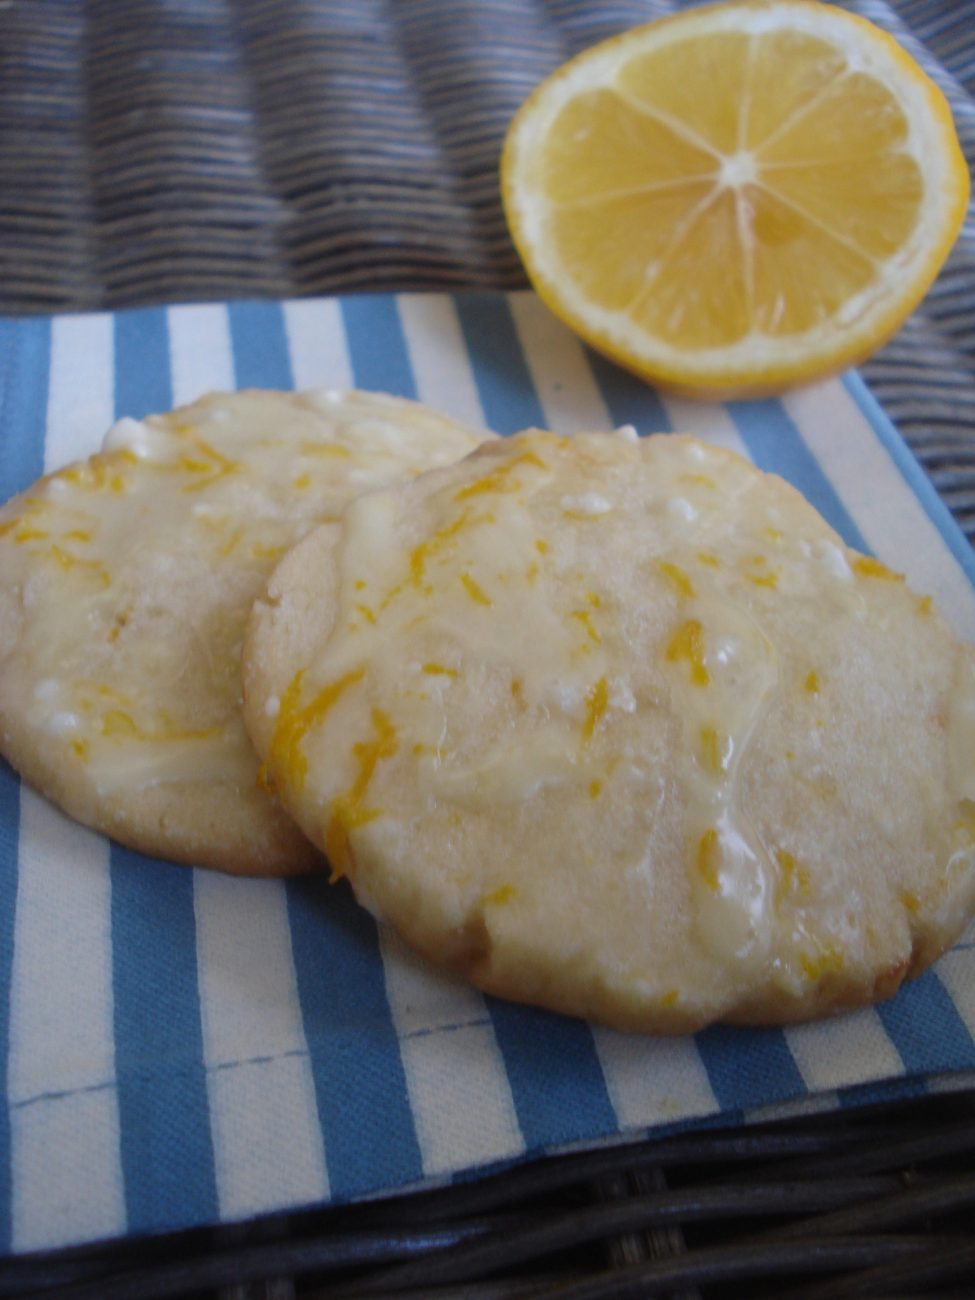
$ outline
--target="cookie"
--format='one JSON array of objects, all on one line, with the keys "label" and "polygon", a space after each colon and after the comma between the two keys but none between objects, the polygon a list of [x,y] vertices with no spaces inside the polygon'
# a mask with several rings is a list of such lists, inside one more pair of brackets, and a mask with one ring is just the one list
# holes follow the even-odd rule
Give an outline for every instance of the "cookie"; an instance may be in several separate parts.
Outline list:
[{"label": "cookie", "polygon": [[430,959],[463,973],[485,991],[635,1031],[688,1032],[717,1021],[763,1024],[804,1020],[881,999],[936,959],[975,910],[975,660],[931,605],[876,559],[849,550],[798,492],[731,453],[680,435],[559,437],[532,431],[484,446],[458,464],[356,500],[340,522],[312,532],[280,565],[253,611],[244,651],[245,718],[274,790],[363,903]]},{"label": "cookie", "polygon": [[249,392],[208,396],[196,404],[139,422],[124,418],[108,433],[102,452],[41,479],[0,512],[0,750],[25,778],[77,819],[145,853],[244,874],[285,874],[311,869],[321,859],[272,797],[257,786],[258,764],[240,718],[240,648],[249,607],[281,555],[313,525],[338,515],[355,494],[457,459],[475,447],[482,436],[412,402],[365,394]]}]

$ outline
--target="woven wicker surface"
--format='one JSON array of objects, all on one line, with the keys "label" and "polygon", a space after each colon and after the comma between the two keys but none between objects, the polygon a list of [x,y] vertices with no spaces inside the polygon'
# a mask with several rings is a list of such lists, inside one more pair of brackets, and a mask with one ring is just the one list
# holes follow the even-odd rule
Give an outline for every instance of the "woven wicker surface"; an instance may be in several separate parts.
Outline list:
[{"label": "woven wicker surface", "polygon": [[843,1300],[847,1297],[970,1297],[975,1293],[975,1173],[975,1090],[902,1104],[640,1143],[613,1150],[555,1158],[447,1190],[305,1215],[290,1215],[247,1227],[21,1259],[0,1270],[0,1295],[41,1295],[59,1300],[145,1300],[153,1296],[218,1297],[222,1300],[338,1300],[369,1295],[432,1300],[606,1300],[664,1296],[676,1300],[777,1297],[781,1300]]},{"label": "woven wicker surface", "polygon": [[[0,313],[80,311],[145,303],[279,297],[367,290],[522,286],[523,276],[505,228],[497,191],[497,157],[505,125],[533,83],[568,55],[622,28],[677,6],[646,0],[66,0],[9,0],[0,6]],[[125,1244],[0,1265],[0,1296],[37,1293],[62,1297],[223,1296],[224,1300],[369,1294],[479,1298],[507,1296],[840,1297],[975,1294],[975,1092],[886,1108],[651,1142],[608,1153],[547,1161],[450,1192],[144,1244]],[[939,282],[899,335],[864,368],[868,382],[908,439],[970,537],[975,534],[975,230],[971,220]],[[969,161],[975,161],[975,3],[863,0],[853,6],[901,35],[939,80],[952,103]]]},{"label": "woven wicker surface", "polygon": [[[0,312],[74,311],[133,304],[409,288],[516,287],[525,282],[498,203],[497,160],[505,125],[530,88],[563,58],[605,36],[678,6],[658,0],[370,0],[23,0],[0,6]],[[970,536],[975,536],[975,226],[971,222],[936,287],[896,340],[864,368],[869,383],[906,435]],[[970,162],[975,160],[975,5],[968,0],[859,0],[851,6],[891,28],[918,54],[949,95]]]}]

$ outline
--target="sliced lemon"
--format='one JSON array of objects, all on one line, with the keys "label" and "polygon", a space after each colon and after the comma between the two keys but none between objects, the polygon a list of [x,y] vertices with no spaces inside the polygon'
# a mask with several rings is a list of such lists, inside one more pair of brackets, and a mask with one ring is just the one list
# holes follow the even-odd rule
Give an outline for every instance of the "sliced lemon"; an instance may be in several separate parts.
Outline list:
[{"label": "sliced lemon", "polygon": [[565,64],[535,90],[510,124],[502,159],[502,195],[510,229],[531,281],[548,306],[597,349],[659,385],[706,396],[772,392],[855,363],[882,345],[923,297],[951,249],[967,210],[969,178],[947,103],[939,90],[894,39],[864,19],[815,0],[742,0],[684,11],[608,40]]}]

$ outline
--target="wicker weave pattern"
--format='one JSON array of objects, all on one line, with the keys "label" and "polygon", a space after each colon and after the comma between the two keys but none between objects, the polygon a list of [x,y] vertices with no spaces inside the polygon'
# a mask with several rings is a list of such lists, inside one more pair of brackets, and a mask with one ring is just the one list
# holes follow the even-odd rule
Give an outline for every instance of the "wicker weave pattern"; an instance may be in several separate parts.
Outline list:
[{"label": "wicker weave pattern", "polygon": [[[125,0],[17,0],[0,10],[0,255],[3,259],[0,306],[4,311],[86,309],[152,301],[321,293],[345,289],[522,284],[523,276],[506,232],[497,193],[497,159],[505,126],[531,87],[561,60],[601,38],[678,6],[647,0],[595,3],[589,0],[402,0]],[[949,87],[968,143],[975,150],[975,107],[956,82]],[[905,35],[887,4],[857,5]],[[965,60],[953,28],[939,33],[955,65]]]},{"label": "wicker weave pattern", "polygon": [[75,310],[149,302],[320,293],[354,289],[518,285],[524,280],[504,225],[497,192],[497,155],[507,121],[533,84],[572,51],[667,8],[659,4],[528,3],[524,0],[460,0],[447,9],[437,0],[387,4],[374,0],[105,0],[22,0],[0,11],[0,311]]},{"label": "wicker weave pattern", "polygon": [[[86,310],[142,303],[280,297],[364,290],[521,286],[525,279],[506,230],[498,196],[497,161],[505,126],[531,87],[563,59],[602,38],[679,6],[659,0],[357,0],[87,0],[12,0],[0,9],[0,312]],[[968,534],[975,537],[975,223],[971,223],[928,300],[893,342],[865,368],[867,380],[911,443]],[[950,96],[968,158],[975,163],[975,4],[924,0],[858,0],[850,5],[895,32],[921,59]]]},{"label": "wicker weave pattern", "polygon": [[0,1262],[0,1294],[43,1296],[56,1300],[143,1300],[154,1295],[200,1300],[345,1300],[363,1296],[401,1297],[405,1300],[638,1300],[838,1300],[842,1297],[970,1297],[975,1283],[975,1246],[970,1232],[975,1195],[975,1091],[873,1109],[753,1125],[743,1130],[685,1135],[608,1150],[553,1158],[468,1184],[374,1203],[267,1219],[255,1224]]}]

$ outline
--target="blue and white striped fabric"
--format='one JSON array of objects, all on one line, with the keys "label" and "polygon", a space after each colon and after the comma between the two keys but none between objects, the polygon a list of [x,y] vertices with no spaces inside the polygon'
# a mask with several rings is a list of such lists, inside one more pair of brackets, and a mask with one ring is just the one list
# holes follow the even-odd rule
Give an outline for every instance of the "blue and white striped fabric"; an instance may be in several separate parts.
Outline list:
[{"label": "blue and white striped fabric", "polygon": [[[739,1122],[764,1107],[839,1106],[882,1094],[955,1086],[975,1071],[975,934],[884,1006],[826,1023],[779,1031],[713,1029],[683,1041],[630,1037],[489,998],[427,970],[354,904],[344,886],[232,879],[147,860],[65,820],[5,767],[0,769],[0,1249],[7,1253],[244,1218],[264,1212],[414,1187],[544,1152],[692,1122]],[[855,374],[774,401],[713,405],[666,399],[586,351],[530,294],[410,295],[149,309],[110,315],[0,321],[0,494],[5,498],[44,470],[91,451],[111,421],[187,402],[213,388],[357,385],[413,397],[504,434],[533,423],[565,432],[633,423],[644,433],[680,427],[734,448],[796,483],[850,542],[878,554],[936,600],[961,634],[975,641],[975,557],[901,441]]]}]

